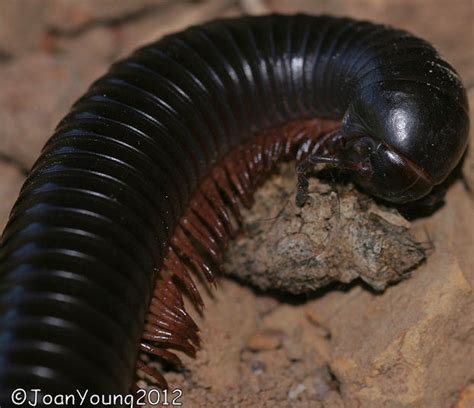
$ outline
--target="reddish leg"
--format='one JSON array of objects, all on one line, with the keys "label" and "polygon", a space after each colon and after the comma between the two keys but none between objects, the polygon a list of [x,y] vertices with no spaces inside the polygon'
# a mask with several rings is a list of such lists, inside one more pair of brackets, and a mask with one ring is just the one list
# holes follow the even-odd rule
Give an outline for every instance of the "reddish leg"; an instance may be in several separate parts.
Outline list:
[{"label": "reddish leg", "polygon": [[308,200],[308,188],[309,184],[307,174],[318,164],[323,164],[325,168],[338,168],[343,170],[354,171],[361,175],[365,175],[369,178],[372,170],[369,160],[359,161],[354,161],[348,158],[344,157],[344,149],[343,136],[339,130],[328,135],[323,139],[321,143],[317,144],[311,153],[306,156],[297,166],[297,184],[296,205],[301,208]]}]

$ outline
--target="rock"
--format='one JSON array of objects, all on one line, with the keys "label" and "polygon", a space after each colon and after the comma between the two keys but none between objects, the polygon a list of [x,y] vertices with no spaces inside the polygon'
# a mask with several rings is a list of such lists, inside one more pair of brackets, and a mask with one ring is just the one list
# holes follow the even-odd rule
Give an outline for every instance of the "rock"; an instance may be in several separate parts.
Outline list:
[{"label": "rock", "polygon": [[45,22],[50,11],[48,0],[44,0],[39,2],[24,0],[2,1],[0,5],[0,50],[6,57],[7,62],[10,58],[27,53],[40,46],[45,30]]},{"label": "rock", "polygon": [[169,0],[122,0],[118,2],[114,0],[102,0],[99,2],[92,0],[82,0],[78,2],[72,2],[57,0],[49,0],[49,5],[50,9],[47,15],[47,25],[50,30],[57,32],[63,35],[71,35],[85,29],[93,25],[106,25],[123,24],[127,22],[132,22],[137,19],[146,17],[146,15],[155,16],[165,10],[172,5],[173,1]]},{"label": "rock", "polygon": [[294,205],[294,193],[296,178],[293,165],[284,165],[281,172],[264,185],[256,194],[256,203],[251,211],[244,211],[244,235],[231,244],[226,256],[225,273],[239,278],[265,290],[272,289],[298,294],[311,292],[334,281],[348,283],[359,278],[377,290],[383,290],[387,285],[408,277],[411,270],[425,260],[425,249],[409,232],[409,223],[394,210],[377,205],[372,199],[358,192],[351,185],[339,186],[336,192],[313,179],[310,187],[311,204],[299,209]]},{"label": "rock", "polygon": [[269,329],[253,334],[250,338],[247,344],[247,348],[252,351],[258,351],[273,350],[279,348],[282,344],[282,338],[283,333],[278,330],[274,330]]},{"label": "rock", "polygon": [[306,389],[305,385],[301,383],[300,383],[290,389],[288,393],[288,397],[290,400],[294,400],[298,398]]},{"label": "rock", "polygon": [[[127,0],[114,7],[106,6],[116,2],[108,0],[98,3],[94,1],[68,2],[53,0],[45,0],[44,8],[37,9],[25,2],[25,16],[16,2],[6,2],[7,16],[0,15],[0,120],[3,135],[0,139],[0,153],[13,157],[25,167],[31,167],[59,121],[69,110],[70,106],[85,92],[92,82],[105,72],[112,62],[128,54],[140,45],[156,40],[167,33],[180,30],[194,23],[198,23],[219,13],[232,11],[232,1],[208,1],[193,6],[186,2],[175,2],[164,0],[145,0],[135,1]],[[22,35],[16,31],[9,33],[9,27],[15,28],[17,19]],[[17,53],[18,48],[26,47],[18,41],[27,42],[29,49]],[[14,23],[2,23],[1,19],[10,16]],[[5,44],[19,44],[12,49],[2,45],[2,37]],[[34,32],[34,43],[25,33]],[[118,21],[122,24],[110,25],[110,21]],[[9,63],[1,64],[2,56]],[[54,28],[52,35],[46,28]]]},{"label": "rock", "polygon": [[[0,22],[0,50],[12,57],[18,57],[37,50],[49,50],[49,41],[54,41],[56,37],[72,37],[79,36],[98,27],[113,27],[135,22],[148,17],[159,20],[159,15],[169,9],[173,9],[175,2],[170,0],[123,0],[119,2],[112,0],[103,0],[99,2],[92,0],[71,1],[55,0],[44,0],[37,2],[26,0],[20,0],[10,1],[6,0],[1,3]],[[84,44],[95,44],[82,40]]]},{"label": "rock", "polygon": [[47,139],[52,135],[54,128],[76,98],[85,91],[88,84],[105,69],[100,63],[96,66],[93,62],[87,67],[62,58],[52,58],[42,53],[34,53],[20,58],[7,65],[0,67],[0,86],[2,90],[0,94],[0,123],[2,123],[2,136],[0,140],[0,152],[14,158],[24,166],[28,168],[33,164]]}]

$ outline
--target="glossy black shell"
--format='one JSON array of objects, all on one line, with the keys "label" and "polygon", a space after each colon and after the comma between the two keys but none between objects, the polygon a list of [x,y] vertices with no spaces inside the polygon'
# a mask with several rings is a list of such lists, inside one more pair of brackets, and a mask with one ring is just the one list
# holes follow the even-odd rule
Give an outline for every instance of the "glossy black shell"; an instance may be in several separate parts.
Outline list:
[{"label": "glossy black shell", "polygon": [[[345,132],[373,134],[423,168],[437,183],[444,179],[458,162],[467,142],[468,121],[466,95],[457,74],[428,43],[403,31],[367,22],[326,16],[276,15],[215,21],[164,38],[135,52],[131,57],[117,63],[89,89],[57,127],[27,179],[4,232],[0,260],[0,403],[9,400],[9,390],[20,387],[33,387],[56,393],[86,388],[96,392],[127,392],[133,379],[138,344],[151,291],[170,234],[191,195],[212,164],[233,147],[252,136],[255,131],[299,118],[326,117],[343,119]],[[392,114],[401,108],[408,131],[402,134]]]}]

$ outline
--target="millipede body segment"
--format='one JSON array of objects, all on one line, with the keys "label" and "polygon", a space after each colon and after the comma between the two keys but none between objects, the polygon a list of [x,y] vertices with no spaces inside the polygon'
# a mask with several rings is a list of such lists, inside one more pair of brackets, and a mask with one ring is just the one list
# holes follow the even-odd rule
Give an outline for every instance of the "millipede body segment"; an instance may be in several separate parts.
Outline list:
[{"label": "millipede body segment", "polygon": [[280,159],[297,159],[300,163],[297,202],[305,204],[308,167],[318,163],[346,170],[365,191],[388,201],[402,203],[424,197],[450,174],[466,148],[469,123],[465,91],[456,72],[428,43],[404,31],[362,21],[327,16],[275,15],[213,21],[166,37],[136,51],[133,55],[112,65],[108,73],[96,81],[59,124],[27,178],[4,232],[0,256],[0,404],[9,401],[11,390],[18,388],[41,388],[43,392],[60,393],[82,389],[100,393],[126,392],[133,384],[136,367],[155,377],[162,388],[167,384],[162,376],[137,359],[141,350],[180,366],[179,358],[169,349],[177,349],[193,355],[199,345],[198,328],[183,306],[182,291],[186,292],[199,309],[203,305],[191,274],[198,271],[212,283],[228,240],[239,226],[241,206],[251,207],[254,192]]}]

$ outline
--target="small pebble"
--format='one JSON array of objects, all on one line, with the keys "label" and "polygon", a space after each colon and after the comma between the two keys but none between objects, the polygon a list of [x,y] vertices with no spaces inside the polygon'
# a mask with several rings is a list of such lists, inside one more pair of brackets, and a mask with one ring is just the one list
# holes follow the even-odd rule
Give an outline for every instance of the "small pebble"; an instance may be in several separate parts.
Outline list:
[{"label": "small pebble", "polygon": [[253,351],[261,351],[274,350],[282,346],[283,331],[272,329],[267,329],[260,332],[254,334],[249,340],[247,344],[247,348]]},{"label": "small pebble", "polygon": [[266,369],[266,365],[264,362],[260,361],[256,360],[258,361],[253,361],[251,364],[251,370],[254,374],[258,375],[264,373]]},{"label": "small pebble", "polygon": [[454,407],[455,408],[467,408],[474,407],[474,384],[470,384],[464,388],[461,393],[460,392],[459,398]]},{"label": "small pebble", "polygon": [[291,388],[288,393],[288,398],[293,400],[298,398],[298,396],[306,390],[306,388],[304,384],[301,383]]}]

